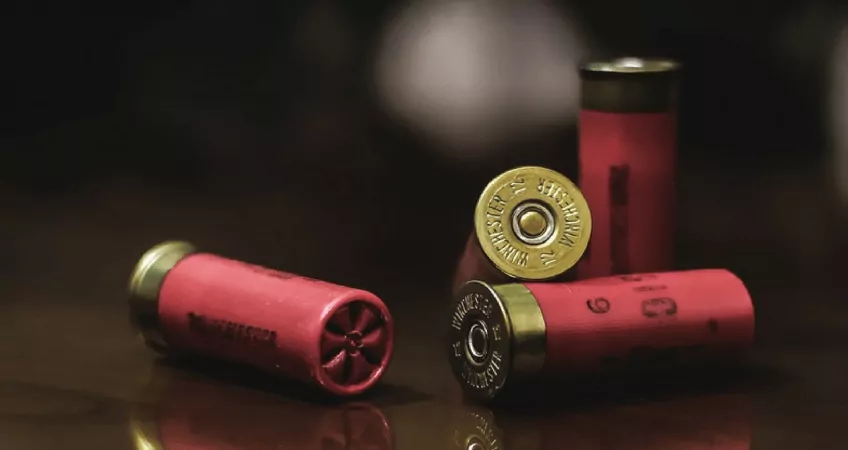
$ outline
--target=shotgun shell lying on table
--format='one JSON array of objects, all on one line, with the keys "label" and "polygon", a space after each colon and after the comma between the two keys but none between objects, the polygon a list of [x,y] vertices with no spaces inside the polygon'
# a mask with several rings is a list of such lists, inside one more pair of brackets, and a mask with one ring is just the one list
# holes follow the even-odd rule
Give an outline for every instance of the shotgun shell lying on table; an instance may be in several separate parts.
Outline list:
[{"label": "shotgun shell lying on table", "polygon": [[198,251],[186,242],[165,242],[146,252],[137,265],[130,282],[130,304],[134,321],[150,347],[163,352],[189,352],[253,366],[282,377],[311,383],[332,394],[343,396],[358,394],[373,386],[382,376],[391,358],[393,346],[393,325],[391,315],[383,302],[372,293],[288,273],[265,268]]},{"label": "shotgun shell lying on table", "polygon": [[599,278],[568,283],[536,283],[492,285],[477,281],[467,282],[455,295],[455,301],[451,308],[449,358],[454,375],[469,396],[482,400],[494,399],[508,385],[519,385],[534,380],[561,380],[564,375],[605,371],[632,373],[637,368],[680,364],[685,361],[697,360],[712,361],[713,356],[723,356],[752,344],[754,329],[754,310],[748,291],[738,278],[725,269],[696,270]]}]

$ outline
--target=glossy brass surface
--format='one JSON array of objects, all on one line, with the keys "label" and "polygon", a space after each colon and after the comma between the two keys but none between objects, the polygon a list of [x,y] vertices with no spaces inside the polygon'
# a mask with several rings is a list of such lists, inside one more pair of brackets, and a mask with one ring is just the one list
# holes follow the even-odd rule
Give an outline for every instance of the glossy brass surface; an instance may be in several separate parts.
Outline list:
[{"label": "glossy brass surface", "polygon": [[181,259],[190,254],[196,252],[196,248],[190,243],[181,241],[168,241],[157,245],[146,252],[139,260],[131,276],[129,284],[129,302],[132,320],[150,347],[159,351],[167,350],[167,344],[163,337],[159,326],[158,307],[159,292],[166,275]]},{"label": "glossy brass surface", "polygon": [[590,238],[592,225],[590,209],[580,190],[567,178],[558,172],[542,167],[527,166],[512,169],[499,175],[488,184],[479,198],[474,215],[476,237],[484,254],[497,269],[511,278],[529,280],[544,280],[559,276],[574,266],[585,252]]},{"label": "glossy brass surface", "polygon": [[450,310],[450,333],[448,353],[453,374],[464,390],[469,396],[483,401],[495,398],[506,386],[508,382],[532,377],[541,371],[545,361],[545,323],[539,306],[532,294],[521,284],[490,285],[480,281],[471,281],[462,286],[456,295]]}]

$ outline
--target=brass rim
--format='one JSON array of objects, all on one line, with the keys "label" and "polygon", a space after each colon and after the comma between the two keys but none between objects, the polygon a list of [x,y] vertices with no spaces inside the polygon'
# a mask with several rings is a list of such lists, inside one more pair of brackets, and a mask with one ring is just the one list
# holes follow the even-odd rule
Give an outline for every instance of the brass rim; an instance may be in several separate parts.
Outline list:
[{"label": "brass rim", "polygon": [[535,376],[542,370],[545,358],[545,323],[537,301],[527,288],[520,284],[509,284],[492,286],[480,281],[470,281],[461,287],[451,308],[450,338],[448,351],[452,372],[466,393],[475,399],[488,400],[495,398],[505,387],[507,383]]},{"label": "brass rim", "polygon": [[632,57],[627,57],[606,61],[589,62],[581,68],[581,108],[587,110],[624,113],[640,113],[665,112],[675,109],[677,101],[677,75],[681,67],[679,63],[668,59],[648,59]]},{"label": "brass rim", "polygon": [[167,350],[167,344],[161,332],[158,313],[158,305],[159,291],[166,276],[173,267],[187,255],[196,252],[196,248],[190,243],[181,241],[169,241],[160,244],[150,249],[140,258],[131,276],[129,284],[129,301],[132,321],[141,333],[148,345],[159,351]]},{"label": "brass rim", "polygon": [[588,205],[580,190],[564,175],[543,167],[527,166],[513,169],[503,173],[489,183],[479,198],[475,212],[475,234],[484,253],[497,269],[512,278],[530,280],[543,280],[556,277],[573,267],[585,253],[591,234],[591,213]]}]

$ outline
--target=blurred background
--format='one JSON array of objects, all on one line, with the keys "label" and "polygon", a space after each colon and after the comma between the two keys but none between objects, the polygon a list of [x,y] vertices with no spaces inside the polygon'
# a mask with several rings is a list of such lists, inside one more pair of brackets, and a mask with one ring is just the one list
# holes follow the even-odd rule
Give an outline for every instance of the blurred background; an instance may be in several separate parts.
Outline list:
[{"label": "blurred background", "polygon": [[690,265],[718,264],[731,252],[753,257],[756,263],[789,266],[800,257],[818,259],[834,249],[826,223],[835,219],[840,190],[848,192],[845,127],[847,35],[838,1],[678,3],[674,2],[449,0],[351,2],[318,0],[261,3],[218,1],[79,6],[63,3],[37,6],[21,3],[4,17],[7,116],[0,162],[7,276],[10,270],[81,270],[94,280],[101,258],[130,258],[160,239],[183,238],[234,257],[249,256],[274,266],[362,285],[387,277],[432,282],[446,278],[471,224],[471,207],[486,181],[501,171],[520,164],[548,165],[576,178],[576,121],[580,84],[574,67],[585,58],[627,54],[676,57],[684,64],[680,140],[682,234],[697,247]]},{"label": "blurred background", "polygon": [[[546,165],[576,178],[576,125],[580,93],[576,67],[583,59],[625,55],[673,57],[683,63],[679,149],[679,246],[681,267],[728,267],[750,284],[765,335],[796,350],[846,337],[846,307],[837,287],[848,242],[844,233],[848,200],[848,12],[841,1],[512,0],[314,1],[244,2],[209,0],[120,3],[14,2],[2,17],[5,117],[0,152],[0,378],[125,395],[128,375],[141,371],[153,357],[132,338],[126,319],[126,281],[138,257],[151,246],[166,239],[184,239],[217,254],[376,291],[396,312],[403,346],[388,379],[427,385],[430,375],[419,370],[421,354],[440,354],[425,337],[437,326],[455,263],[471,228],[473,203],[489,179],[518,164]],[[28,405],[34,401],[11,383],[2,391]]]},{"label": "blurred background", "polygon": [[821,271],[833,245],[841,191],[848,193],[846,119],[846,17],[836,1],[756,2],[585,1],[427,0],[413,2],[316,0],[307,2],[148,2],[129,5],[18,4],[3,20],[7,112],[0,156],[0,201],[3,207],[3,283],[24,283],[15,272],[80,271],[73,279],[107,283],[128,270],[103,261],[128,262],[153,243],[170,238],[190,239],[211,250],[317,276],[364,286],[388,278],[431,283],[446,281],[471,224],[471,207],[487,179],[519,164],[547,165],[576,178],[576,121],[580,89],[575,67],[585,58],[627,55],[674,57],[683,63],[680,142],[681,240],[692,249],[684,265],[731,265],[731,252],[740,271]]}]

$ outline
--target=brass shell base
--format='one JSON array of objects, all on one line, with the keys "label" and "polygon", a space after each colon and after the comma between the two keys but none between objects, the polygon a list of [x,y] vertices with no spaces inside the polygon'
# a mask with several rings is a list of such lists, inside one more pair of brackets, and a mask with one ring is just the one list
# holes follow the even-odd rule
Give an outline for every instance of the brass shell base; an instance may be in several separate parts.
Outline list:
[{"label": "brass shell base", "polygon": [[496,268],[512,279],[527,280],[545,280],[555,278],[573,267],[585,252],[589,242],[592,225],[589,207],[580,190],[564,175],[543,167],[527,166],[513,169],[503,173],[490,182],[481,195],[476,206],[474,221],[476,237],[483,252]]},{"label": "brass shell base", "polygon": [[449,359],[454,376],[460,383],[465,393],[475,399],[484,401],[493,399],[505,388],[507,382],[532,377],[539,373],[544,365],[546,342],[546,326],[536,298],[522,284],[508,284],[492,286],[480,281],[471,281],[461,287],[451,308]]}]

